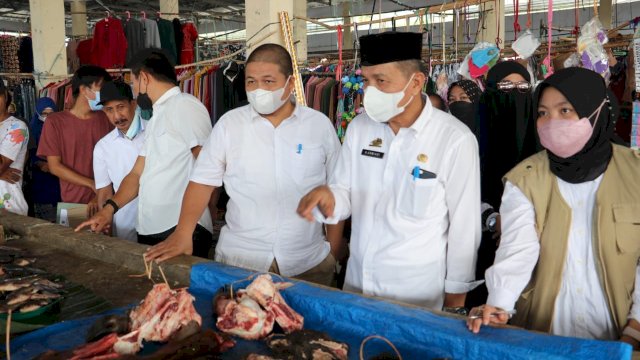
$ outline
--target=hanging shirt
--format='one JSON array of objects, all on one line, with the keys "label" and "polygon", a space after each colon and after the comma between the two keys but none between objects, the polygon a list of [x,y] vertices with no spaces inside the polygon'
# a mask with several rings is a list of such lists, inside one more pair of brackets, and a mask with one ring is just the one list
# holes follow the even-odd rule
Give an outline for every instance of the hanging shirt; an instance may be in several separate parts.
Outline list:
[{"label": "hanging shirt", "polygon": [[[44,124],[37,153],[38,157],[56,156],[61,158],[62,164],[81,175],[93,179],[93,150],[97,142],[114,128],[103,111],[93,111],[89,119],[81,119],[68,111],[51,113]],[[95,196],[94,191],[90,188],[74,184],[60,179],[62,202],[88,204]]]},{"label": "hanging shirt", "polygon": [[[552,324],[551,333],[555,335],[616,341],[618,337],[598,273],[593,247],[593,210],[598,189],[602,179],[602,175],[595,180],[574,185],[557,178],[560,193],[571,210],[571,226],[569,232],[567,251],[562,277],[561,287],[555,302],[555,308]],[[540,245],[535,223],[535,208],[519,188],[507,181],[505,187],[501,210],[502,236],[493,266],[486,271],[486,279],[489,296],[486,303],[509,310],[513,309],[518,298],[529,282],[539,257]],[[629,317],[640,321],[640,266],[636,270],[636,284],[633,294],[633,305]]]},{"label": "hanging shirt", "polygon": [[[26,123],[12,116],[0,123],[0,155],[12,160],[10,168],[23,171],[26,157],[29,139],[29,133]],[[0,180],[0,209],[4,209],[10,212],[22,215],[27,215],[28,209],[22,190],[22,174],[20,180],[13,184]]]},{"label": "hanging shirt", "polygon": [[222,228],[216,251],[216,260],[228,264],[260,271],[267,271],[275,258],[283,276],[293,276],[303,273],[321,263],[328,255],[330,248],[324,237],[321,224],[308,222],[297,215],[296,210],[300,199],[315,187],[326,183],[328,176],[332,171],[339,152],[340,144],[329,120],[322,114],[306,107],[297,106],[293,114],[276,128],[266,119],[259,115],[251,106],[247,105],[227,112],[217,123],[209,139],[202,150],[191,178],[192,182],[219,187],[224,183],[225,189],[230,198],[227,208],[226,225]]},{"label": "hanging shirt", "polygon": [[116,18],[109,17],[108,19],[103,19],[96,23],[94,31],[92,51],[96,66],[97,65],[107,69],[124,67],[126,59],[127,49],[127,42],[121,21]]},{"label": "hanging shirt", "polygon": [[125,36],[127,40],[128,45],[126,55],[126,64],[130,66],[130,62],[134,55],[145,48],[145,37],[144,28],[143,24],[139,21],[135,19],[131,18],[124,21],[123,23]]},{"label": "hanging shirt", "polygon": [[[479,165],[477,142],[467,127],[448,114],[433,108],[427,99],[421,114],[411,127],[400,129],[396,135],[387,124],[374,122],[365,114],[359,115],[350,123],[337,165],[329,183],[336,200],[333,222],[352,216],[352,229],[350,252],[344,289],[397,300],[440,310],[444,300],[444,293],[465,293],[477,286],[478,282],[474,282],[476,257],[481,235]],[[316,218],[322,217],[316,209]]]},{"label": "hanging shirt", "polygon": [[162,49],[164,49],[169,55],[170,60],[175,64],[177,60],[177,53],[173,23],[171,21],[164,19],[158,19],[157,22]]},{"label": "hanging shirt", "polygon": [[[153,105],[153,115],[148,124],[145,141],[140,156],[145,156],[145,165],[140,181],[137,231],[144,236],[162,233],[177,225],[183,198],[195,160],[191,150],[195,147],[204,145],[211,132],[211,124],[207,110],[197,99],[188,94],[181,93],[180,89],[176,86],[164,93]],[[198,222],[208,230],[212,231],[211,216],[207,208]]]},{"label": "hanging shirt", "polygon": [[79,62],[78,66],[85,65],[91,65],[96,63],[94,57],[92,50],[93,46],[93,39],[87,39],[79,42],[77,46],[76,51],[78,58]]},{"label": "hanging shirt", "polygon": [[184,23],[182,27],[183,38],[180,59],[181,64],[190,64],[195,61],[194,48],[194,44],[198,37],[198,32],[196,28],[193,23]]},{"label": "hanging shirt", "polygon": [[156,21],[149,19],[140,19],[143,26],[144,32],[144,48],[161,48],[161,42],[159,34],[158,27]]},{"label": "hanging shirt", "polygon": [[[95,179],[96,189],[100,189],[112,185],[115,192],[117,192],[123,179],[126,177],[133,168],[144,143],[144,130],[140,132],[131,140],[127,138],[116,128],[100,140],[96,145],[94,151],[93,166]],[[138,208],[138,199],[136,198],[118,211],[114,216],[114,236],[131,241],[137,241],[136,225]]]}]

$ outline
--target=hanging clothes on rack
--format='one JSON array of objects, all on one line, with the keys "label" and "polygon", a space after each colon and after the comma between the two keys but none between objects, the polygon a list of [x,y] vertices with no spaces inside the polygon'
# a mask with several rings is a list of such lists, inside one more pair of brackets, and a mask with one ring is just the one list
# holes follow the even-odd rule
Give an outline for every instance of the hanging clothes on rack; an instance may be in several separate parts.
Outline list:
[{"label": "hanging clothes on rack", "polygon": [[229,110],[245,105],[247,101],[244,83],[244,65],[237,64],[234,60],[220,65],[210,66],[205,67],[199,70],[194,69],[184,70],[178,74],[179,86],[183,92],[188,93],[198,98],[205,106],[209,111],[211,118],[212,125],[214,125],[221,116]]},{"label": "hanging clothes on rack", "polygon": [[80,60],[77,53],[77,49],[80,41],[76,40],[70,40],[67,45],[66,51],[67,59],[67,73],[74,73],[80,66]]},{"label": "hanging clothes on rack", "polygon": [[13,115],[18,118],[28,121],[33,117],[35,109],[36,97],[36,89],[34,80],[31,78],[24,78],[17,80],[17,83],[9,87],[13,97],[13,101],[16,111]]},{"label": "hanging clothes on rack", "polygon": [[34,70],[34,61],[33,54],[32,37],[25,36],[20,38],[20,43],[18,52],[18,56],[20,68],[20,73],[32,73]]},{"label": "hanging clothes on rack", "polygon": [[177,50],[176,46],[175,39],[174,29],[172,21],[166,20],[158,17],[157,22],[162,49],[166,51],[169,56],[170,60],[175,64],[177,60]]},{"label": "hanging clothes on rack", "polygon": [[79,60],[79,66],[86,65],[94,64],[94,55],[92,51],[93,47],[93,39],[89,38],[78,43],[76,52]]},{"label": "hanging clothes on rack", "polygon": [[69,110],[73,104],[72,88],[71,86],[70,79],[66,79],[61,81],[48,84],[44,88],[40,89],[39,93],[39,97],[48,97],[52,99],[56,104],[57,108],[61,111],[65,110]]},{"label": "hanging clothes on rack", "polygon": [[195,58],[194,48],[195,42],[198,37],[198,32],[194,24],[189,22],[182,25],[182,30],[183,38],[180,59],[181,64],[189,64],[194,62]]},{"label": "hanging clothes on rack", "polygon": [[328,73],[314,72],[312,73],[303,73],[302,80],[306,98],[307,106],[323,113],[333,122],[335,122],[338,100],[340,82],[334,79],[336,73]]},{"label": "hanging clothes on rack", "polygon": [[126,56],[126,65],[129,66],[132,58],[137,52],[145,48],[145,40],[144,27],[142,23],[136,19],[128,17],[124,22],[124,30],[125,36],[127,40],[128,46]]},{"label": "hanging clothes on rack", "polygon": [[97,22],[94,31],[92,51],[94,64],[106,68],[119,68],[124,67],[126,61],[127,47],[127,40],[124,33],[124,29],[121,21],[110,16]]},{"label": "hanging clothes on rack", "polygon": [[[17,73],[20,71],[20,67],[18,55],[19,45],[19,40],[17,37],[6,35],[2,35],[0,38],[0,49],[2,53],[3,67],[3,72],[12,73]],[[16,78],[12,78],[7,80],[11,82]]]},{"label": "hanging clothes on rack", "polygon": [[172,23],[174,30],[177,57],[176,55],[176,63],[177,65],[182,64],[181,60],[181,56],[183,41],[182,25],[179,19],[175,17],[172,21]]},{"label": "hanging clothes on rack", "polygon": [[146,18],[139,19],[143,25],[144,37],[144,48],[161,48],[162,45],[161,42],[157,23],[153,20]]}]

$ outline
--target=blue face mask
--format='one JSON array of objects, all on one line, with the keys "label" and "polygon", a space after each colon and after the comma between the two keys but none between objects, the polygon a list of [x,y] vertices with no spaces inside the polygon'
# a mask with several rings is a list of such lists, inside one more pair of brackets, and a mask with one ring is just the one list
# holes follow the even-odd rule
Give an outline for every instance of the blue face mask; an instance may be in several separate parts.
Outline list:
[{"label": "blue face mask", "polygon": [[95,93],[95,98],[94,100],[87,98],[91,110],[96,111],[102,110],[103,106],[104,105],[99,105],[100,101],[100,91],[96,91],[90,90]]},{"label": "blue face mask", "polygon": [[138,135],[141,130],[142,126],[141,125],[141,120],[142,122],[140,109],[138,106],[136,109],[134,118],[126,134],[125,135],[128,139],[132,140]]}]

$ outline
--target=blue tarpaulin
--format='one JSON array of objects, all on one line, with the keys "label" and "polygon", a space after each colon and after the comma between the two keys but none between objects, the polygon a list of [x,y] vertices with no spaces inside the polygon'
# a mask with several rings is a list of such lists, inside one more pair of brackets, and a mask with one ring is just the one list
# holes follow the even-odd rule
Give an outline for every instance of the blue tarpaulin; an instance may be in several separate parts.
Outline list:
[{"label": "blue tarpaulin", "polygon": [[[624,343],[570,338],[545,335],[522,330],[484,327],[480,334],[475,335],[469,332],[464,321],[441,316],[416,308],[403,306],[339,291],[316,287],[305,283],[297,282],[295,286],[282,291],[286,302],[305,317],[305,328],[326,332],[336,340],[348,343],[350,347],[350,359],[357,359],[361,341],[367,336],[375,334],[383,336],[393,342],[405,359],[434,359],[439,358],[464,359],[631,359],[631,347]],[[68,349],[82,344],[88,328],[95,318],[59,323],[12,340],[12,359],[28,359],[49,349],[60,350]],[[196,308],[203,318],[203,326],[214,327],[212,308],[213,295],[222,286],[249,276],[252,272],[215,263],[196,265],[192,270],[190,291],[196,298]],[[252,352],[267,353],[264,344],[257,342],[239,341],[236,347],[223,357],[230,359],[241,359]],[[365,348],[365,359],[384,352],[393,353],[386,344],[378,340],[370,340]],[[146,343],[144,352],[148,353],[156,349],[158,345]],[[238,288],[244,287],[249,281],[233,285]]]}]

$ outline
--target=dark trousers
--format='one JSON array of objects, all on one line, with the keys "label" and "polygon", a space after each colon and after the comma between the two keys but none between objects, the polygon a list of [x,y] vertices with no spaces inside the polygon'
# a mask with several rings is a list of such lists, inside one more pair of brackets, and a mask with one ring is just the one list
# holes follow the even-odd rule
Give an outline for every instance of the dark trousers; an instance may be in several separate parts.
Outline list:
[{"label": "dark trousers", "polygon": [[[196,256],[208,259],[209,253],[213,246],[213,234],[199,224],[198,224],[195,229],[192,236],[193,250],[193,256]],[[155,245],[167,239],[174,231],[176,227],[174,227],[166,231],[158,234],[144,235],[138,234],[138,242],[142,244],[151,245]]]}]

